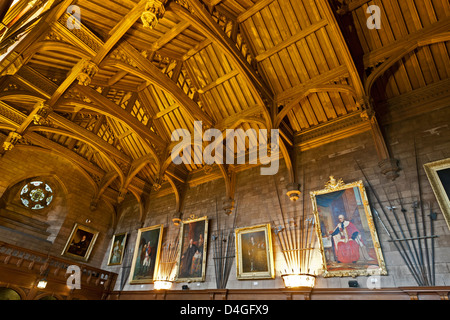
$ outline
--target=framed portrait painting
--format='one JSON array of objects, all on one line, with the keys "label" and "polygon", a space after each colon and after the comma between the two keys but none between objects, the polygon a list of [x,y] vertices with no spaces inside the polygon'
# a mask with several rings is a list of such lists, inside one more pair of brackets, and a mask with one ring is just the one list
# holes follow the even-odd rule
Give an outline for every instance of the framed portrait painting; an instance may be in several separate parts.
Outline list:
[{"label": "framed portrait painting", "polygon": [[239,280],[254,279],[271,279],[275,277],[271,231],[270,223],[251,227],[239,228],[235,230],[236,246],[236,261],[237,279]]},{"label": "framed portrait painting", "polygon": [[179,249],[178,253],[176,278],[178,282],[186,282],[184,281],[194,282],[205,281],[207,250],[208,224],[208,217],[203,217],[184,221],[180,225],[180,230]]},{"label": "framed portrait painting", "polygon": [[443,214],[449,228],[450,230],[450,158],[434,162],[424,164],[425,171],[440,208]]},{"label": "framed portrait painting", "polygon": [[88,261],[90,255],[98,235],[98,231],[82,225],[75,224],[70,235],[63,251],[61,255],[79,260]]},{"label": "framed portrait painting", "polygon": [[338,182],[334,177],[330,177],[330,181],[326,184],[325,189],[310,192],[315,218],[318,222],[316,225],[323,265],[324,277],[343,276],[386,275],[387,273],[384,260],[364,186],[362,181],[345,184],[341,178]]},{"label": "framed portrait painting", "polygon": [[122,264],[123,256],[124,256],[125,248],[128,233],[121,233],[113,236],[111,243],[111,247],[109,255],[108,264],[109,266],[118,265]]},{"label": "framed portrait painting", "polygon": [[163,231],[163,224],[139,229],[136,241],[132,264],[129,278],[130,284],[146,284],[153,283],[158,271]]}]

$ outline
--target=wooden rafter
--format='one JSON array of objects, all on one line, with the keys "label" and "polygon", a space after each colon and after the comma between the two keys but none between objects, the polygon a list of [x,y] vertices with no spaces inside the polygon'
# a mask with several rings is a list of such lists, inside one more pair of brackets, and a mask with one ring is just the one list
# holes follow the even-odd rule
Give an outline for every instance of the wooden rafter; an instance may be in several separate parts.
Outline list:
[{"label": "wooden rafter", "polygon": [[168,5],[168,9],[175,13],[183,19],[190,22],[194,27],[198,29],[220,47],[223,52],[227,53],[240,73],[246,78],[255,96],[259,98],[263,107],[262,111],[266,114],[266,120],[270,122],[270,117],[265,106],[264,100],[273,101],[273,93],[251,67],[243,58],[241,54],[237,49],[236,45],[232,41],[217,24],[212,18],[209,12],[206,11],[197,0],[194,0],[189,3],[194,7],[195,14],[200,16],[198,17],[191,14],[184,8],[177,4],[172,2]]},{"label": "wooden rafter", "polygon": [[[141,0],[110,32],[107,40],[90,60],[94,65],[99,65],[110,51],[141,15],[147,1],[145,0]],[[72,70],[63,83],[57,89],[48,102],[49,106],[53,106],[62,95],[77,78],[85,65],[85,60],[81,60]],[[83,41],[77,40],[78,43]]]},{"label": "wooden rafter", "polygon": [[173,80],[164,75],[159,69],[146,59],[133,47],[129,43],[125,42],[120,46],[136,64],[137,68],[129,65],[120,61],[108,61],[108,65],[110,65],[138,76],[144,80],[157,86],[170,93],[173,97],[188,114],[192,116],[193,119],[201,120],[207,125],[212,126],[213,122],[209,115],[202,111],[199,106],[182,91]]}]

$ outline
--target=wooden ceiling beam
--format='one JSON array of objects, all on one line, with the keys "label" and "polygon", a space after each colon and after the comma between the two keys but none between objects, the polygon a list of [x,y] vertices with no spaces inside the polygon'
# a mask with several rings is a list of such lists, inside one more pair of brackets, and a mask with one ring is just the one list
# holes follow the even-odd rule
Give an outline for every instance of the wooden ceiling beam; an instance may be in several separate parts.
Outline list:
[{"label": "wooden ceiling beam", "polygon": [[274,0],[259,0],[251,7],[246,11],[240,14],[237,18],[237,22],[240,23],[244,22],[246,20],[266,7],[271,4]]},{"label": "wooden ceiling beam", "polygon": [[321,29],[328,25],[328,21],[323,19],[317,23],[313,24],[307,28],[299,32],[266,51],[256,56],[255,59],[258,62],[264,61],[273,55],[305,38],[309,35]]},{"label": "wooden ceiling beam", "polygon": [[98,51],[96,55],[92,60],[92,62],[99,65],[110,51],[125,34],[131,27],[141,16],[143,12],[148,1],[146,0],[140,0],[128,14],[124,16],[121,20],[109,33],[109,37],[100,50]]},{"label": "wooden ceiling beam", "polygon": [[158,68],[145,58],[134,48],[127,42],[125,41],[119,46],[136,65],[138,67],[136,68],[120,61],[111,62],[114,66],[120,69],[136,75],[160,88],[173,96],[174,100],[178,102],[183,109],[196,120],[201,120],[206,125],[213,126],[213,121],[210,116],[203,112],[199,106],[190,98],[186,94],[176,83],[161,72]]},{"label": "wooden ceiling beam", "polygon": [[[35,27],[27,34],[23,40],[19,42],[16,48],[14,48],[15,56],[14,60],[22,56],[27,49],[32,46],[36,43],[40,42],[46,36],[48,31],[55,22],[64,14],[67,9],[67,7],[71,5],[74,0],[63,0],[54,6],[49,12],[46,17],[39,20]],[[12,61],[6,65],[3,63],[7,61],[5,59],[0,65],[0,74],[10,66],[15,61]]]},{"label": "wooden ceiling beam", "polygon": [[233,128],[237,122],[253,115],[261,113],[261,106],[254,106],[247,109],[237,113],[224,119],[216,124],[215,128],[221,131],[223,131],[227,129]]},{"label": "wooden ceiling beam", "polygon": [[[95,54],[90,60],[82,59],[75,65],[64,81],[53,94],[48,103],[52,107],[57,101],[78,77],[84,72],[88,74],[92,72],[95,74],[98,70],[98,65],[100,64],[110,51],[131,27],[141,15],[145,8],[147,0],[141,0],[128,14],[123,17],[119,23],[111,30],[110,30],[108,39],[104,42]],[[83,41],[77,37],[70,37],[76,43],[85,47],[85,45]],[[87,29],[84,25],[83,28]],[[99,42],[98,38],[96,42]]]},{"label": "wooden ceiling beam", "polygon": [[176,3],[170,2],[167,8],[176,14],[182,19],[189,22],[208,38],[212,39],[232,60],[235,66],[247,80],[253,90],[256,97],[260,97],[262,101],[266,100],[273,101],[273,92],[264,82],[261,78],[243,57],[241,52],[238,50],[236,45],[225,33],[212,17],[210,13],[206,10],[198,0],[192,0],[188,3],[194,8],[194,14],[192,14],[183,7]]},{"label": "wooden ceiling beam", "polygon": [[129,113],[120,107],[115,103],[98,92],[89,87],[84,86],[80,85],[77,85],[73,88],[87,97],[92,100],[98,105],[105,109],[109,113],[119,120],[124,122],[128,126],[137,134],[142,137],[153,143],[159,147],[163,149],[166,147],[166,142],[159,136],[150,130],[143,124]]},{"label": "wooden ceiling beam", "polygon": [[440,35],[444,34],[450,30],[450,19],[446,19],[441,21],[434,23],[427,27],[423,28],[408,35],[394,42],[375,50],[369,52],[365,54],[363,58],[364,66],[366,69],[374,66],[384,61],[395,54],[399,49],[404,48],[412,44],[421,42],[426,40],[431,41],[434,39],[438,39]]},{"label": "wooden ceiling beam", "polygon": [[306,91],[338,79],[345,78],[349,76],[349,71],[345,65],[341,65],[309,80],[306,82],[293,87],[275,96],[275,103],[278,105],[283,105],[292,100],[295,99]]},{"label": "wooden ceiling beam", "polygon": [[152,44],[150,50],[153,51],[157,51],[180,34],[181,33],[190,26],[190,22],[188,22],[183,21],[179,23],[173,28],[162,36],[162,37]]},{"label": "wooden ceiling beam", "polygon": [[223,83],[230,80],[231,79],[238,76],[240,74],[239,71],[235,70],[234,70],[230,72],[219,78],[218,78],[204,87],[199,89],[197,92],[200,94],[203,94],[209,91]]},{"label": "wooden ceiling beam", "polygon": [[182,57],[182,61],[186,61],[199,52],[204,49],[212,43],[213,43],[211,39],[207,38],[192,48]]},{"label": "wooden ceiling beam", "polygon": [[125,72],[127,71],[118,71],[114,76],[109,79],[107,83],[109,87],[110,86],[113,86],[129,73]]},{"label": "wooden ceiling beam", "polygon": [[131,163],[131,158],[120,151],[97,135],[80,126],[65,118],[53,112],[48,115],[48,119],[53,123],[73,133],[82,137],[87,140],[92,144],[98,149],[103,150],[121,161],[127,163]]},{"label": "wooden ceiling beam", "polygon": [[91,162],[86,159],[75,152],[35,132],[28,132],[23,136],[32,143],[47,149],[53,150],[58,153],[65,155],[78,164],[85,170],[91,173],[96,176],[100,177],[103,176],[105,171]]},{"label": "wooden ceiling beam", "polygon": [[[113,153],[113,157],[117,157],[128,167],[131,163],[131,159],[110,145],[105,141],[93,133],[52,112],[48,117],[51,121],[55,121],[68,130],[66,131],[50,127],[34,126],[28,127],[31,129],[24,132],[23,137],[32,143],[60,154],[75,162],[87,172],[97,177],[101,177],[105,174],[104,170],[73,151],[35,132],[44,130],[67,134],[73,138],[84,142],[93,145],[95,149],[102,150],[100,154],[107,157],[109,162],[116,170],[123,177],[123,173],[114,161],[107,153]],[[11,124],[5,125],[0,125],[1,128],[9,130],[15,130],[20,127],[20,124],[27,118],[25,114],[10,107],[2,101],[0,101],[0,119],[5,122]],[[130,187],[134,188],[143,192],[145,188],[145,182],[136,177],[133,177]]]},{"label": "wooden ceiling beam", "polygon": [[170,139],[170,133],[168,134],[163,124],[160,119],[156,118],[156,113],[152,107],[152,105],[156,105],[152,102],[153,98],[151,93],[148,87],[147,87],[142,90],[138,92],[138,96],[140,101],[141,101],[142,107],[152,119],[152,124],[154,127],[156,131],[161,137],[162,139],[168,143],[169,143]]},{"label": "wooden ceiling beam", "polygon": [[[415,41],[408,41],[404,46],[400,47],[385,61],[379,66],[375,68],[372,72],[368,77],[365,83],[365,89],[368,96],[370,96],[371,90],[377,79],[393,66],[406,55],[418,48],[429,45],[434,43],[450,41],[450,32],[445,32],[437,35],[431,35],[430,37],[426,38],[419,39]],[[435,81],[439,79],[439,76],[436,70],[434,72],[434,79]]]},{"label": "wooden ceiling beam", "polygon": [[169,107],[157,113],[153,119],[159,119],[170,113],[179,108],[179,105],[176,103],[169,106]]}]

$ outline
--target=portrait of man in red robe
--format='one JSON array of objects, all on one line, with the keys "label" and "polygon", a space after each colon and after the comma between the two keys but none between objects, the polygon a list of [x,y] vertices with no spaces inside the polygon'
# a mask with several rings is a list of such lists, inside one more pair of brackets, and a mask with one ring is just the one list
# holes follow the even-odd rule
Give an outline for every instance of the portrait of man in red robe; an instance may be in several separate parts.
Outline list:
[{"label": "portrait of man in red robe", "polygon": [[356,226],[350,221],[346,221],[344,215],[339,215],[339,222],[333,231],[329,231],[330,236],[334,237],[335,249],[338,263],[355,263],[361,258],[368,261],[375,260],[368,254],[367,249],[362,239],[360,232]]},{"label": "portrait of man in red robe", "polygon": [[317,196],[316,198],[320,220],[322,237],[324,252],[328,270],[349,270],[364,269],[378,264],[374,246],[366,219],[363,204],[359,190],[356,188],[349,188],[349,189],[337,191]]}]

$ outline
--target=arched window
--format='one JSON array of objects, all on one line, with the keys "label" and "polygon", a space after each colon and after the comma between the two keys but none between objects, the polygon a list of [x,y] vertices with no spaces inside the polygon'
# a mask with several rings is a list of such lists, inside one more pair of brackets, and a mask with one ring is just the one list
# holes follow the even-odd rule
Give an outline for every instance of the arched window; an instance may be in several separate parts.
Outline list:
[{"label": "arched window", "polygon": [[22,204],[26,207],[33,210],[38,210],[43,209],[49,206],[53,199],[53,191],[51,187],[46,183],[42,181],[31,181],[23,186],[21,190],[20,197]]}]

